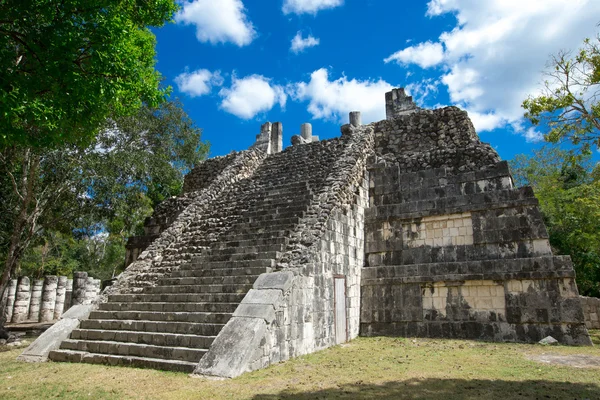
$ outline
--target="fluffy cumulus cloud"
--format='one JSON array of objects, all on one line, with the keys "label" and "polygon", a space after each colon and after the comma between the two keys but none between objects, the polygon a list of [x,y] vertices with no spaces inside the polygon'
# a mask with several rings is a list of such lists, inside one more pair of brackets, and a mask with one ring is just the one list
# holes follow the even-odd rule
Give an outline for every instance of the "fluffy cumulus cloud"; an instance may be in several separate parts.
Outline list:
[{"label": "fluffy cumulus cloud", "polygon": [[253,118],[258,114],[269,111],[278,103],[281,108],[285,107],[287,96],[283,87],[272,84],[270,80],[260,75],[252,75],[240,79],[233,77],[231,88],[223,88],[219,93],[222,98],[221,108],[230,113],[242,119],[249,119]]},{"label": "fluffy cumulus cloud", "polygon": [[444,55],[443,46],[439,43],[426,42],[416,45],[418,46],[412,46],[399,51],[393,54],[384,60],[387,63],[395,61],[401,64],[405,64],[414,63],[423,68],[431,67],[439,64],[443,61]]},{"label": "fluffy cumulus cloud", "polygon": [[310,81],[297,83],[289,87],[292,97],[299,101],[309,101],[308,110],[315,119],[322,119],[334,121],[346,121],[349,111],[361,111],[363,123],[367,123],[385,119],[385,93],[391,90],[394,86],[382,80],[375,81],[371,80],[362,81],[354,79],[350,80],[344,76],[333,81],[329,79],[328,71],[323,68],[312,72]]},{"label": "fluffy cumulus cloud", "polygon": [[286,14],[315,14],[321,10],[338,7],[343,4],[344,0],[285,0],[283,6],[283,12]]},{"label": "fluffy cumulus cloud", "polygon": [[309,34],[306,38],[303,38],[301,31],[298,31],[295,37],[292,39],[290,51],[296,54],[303,52],[306,48],[314,47],[320,44],[320,39],[316,38]]},{"label": "fluffy cumulus cloud", "polygon": [[241,0],[183,0],[181,3],[182,7],[175,17],[176,22],[188,25],[195,25],[197,39],[201,42],[206,42],[214,44],[231,42],[241,47],[250,44],[256,36],[256,32],[253,25],[248,19],[245,12],[245,8]]},{"label": "fluffy cumulus cloud", "polygon": [[415,64],[423,68],[438,66],[439,80],[446,88],[453,104],[457,104],[469,111],[478,130],[489,130],[510,125],[529,140],[539,140],[540,134],[527,128],[522,123],[523,111],[520,104],[529,95],[537,92],[543,79],[542,73],[550,55],[562,49],[577,49],[583,39],[594,35],[600,12],[600,0],[488,0],[484,1],[462,0],[430,0],[426,14],[432,18],[450,13],[456,17],[456,26],[451,30],[442,33],[435,42],[429,41],[404,48],[388,57],[386,61],[396,61],[402,64]]},{"label": "fluffy cumulus cloud", "polygon": [[177,84],[179,91],[187,94],[191,97],[199,97],[210,93],[213,87],[223,85],[223,79],[219,71],[212,72],[205,69],[202,69],[191,72],[186,71],[175,78],[175,83]]}]

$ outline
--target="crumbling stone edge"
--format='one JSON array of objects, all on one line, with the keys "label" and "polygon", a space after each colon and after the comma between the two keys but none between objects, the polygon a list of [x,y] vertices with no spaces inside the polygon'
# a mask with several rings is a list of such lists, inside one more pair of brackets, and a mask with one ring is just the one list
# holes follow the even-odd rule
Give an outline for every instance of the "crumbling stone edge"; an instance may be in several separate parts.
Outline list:
[{"label": "crumbling stone edge", "polygon": [[290,271],[261,274],[235,311],[232,317],[218,335],[208,351],[200,361],[192,375],[213,378],[233,378],[250,371],[262,367],[257,363],[263,356],[265,342],[270,338],[269,332],[276,323],[276,312],[282,308],[289,297],[294,279],[294,274]]},{"label": "crumbling stone edge", "polygon": [[[95,305],[106,302],[110,294],[128,293],[142,290],[135,287],[135,281],[143,274],[151,273],[153,268],[160,265],[165,255],[165,250],[175,245],[184,231],[193,221],[195,215],[201,215],[213,204],[213,200],[224,195],[225,192],[232,188],[234,183],[251,176],[266,157],[260,150],[247,150],[237,154],[237,156],[207,188],[198,192],[192,203],[184,210],[170,227],[161,233],[159,237],[139,256],[138,260],[129,265],[125,271],[118,276],[116,282],[105,290],[95,301]],[[147,283],[153,286],[158,279],[157,275]]]},{"label": "crumbling stone edge", "polygon": [[50,352],[59,348],[62,342],[68,338],[73,330],[79,327],[81,321],[88,319],[93,306],[91,305],[74,305],[62,315],[60,319],[48,329],[24,350],[22,354],[17,357],[17,361],[34,362],[44,362],[48,361],[48,356]]}]

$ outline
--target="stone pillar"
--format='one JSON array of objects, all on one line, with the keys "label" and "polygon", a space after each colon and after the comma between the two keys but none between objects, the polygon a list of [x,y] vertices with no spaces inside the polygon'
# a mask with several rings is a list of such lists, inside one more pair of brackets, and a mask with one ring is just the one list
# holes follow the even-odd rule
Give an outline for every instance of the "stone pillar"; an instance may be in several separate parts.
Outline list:
[{"label": "stone pillar", "polygon": [[42,299],[42,292],[44,284],[44,279],[37,279],[34,280],[32,289],[29,309],[28,320],[38,322],[40,315],[40,310]]},{"label": "stone pillar", "polygon": [[305,123],[301,125],[301,134],[300,134],[303,139],[307,141],[307,143],[311,143],[313,141],[312,130],[312,125],[309,123]]},{"label": "stone pillar", "polygon": [[40,314],[40,322],[48,322],[53,321],[54,317],[54,311],[56,303],[57,292],[58,278],[57,276],[46,276],[44,280],[44,285],[42,297],[42,302]]},{"label": "stone pillar", "polygon": [[72,301],[73,285],[73,279],[67,279],[66,286],[65,300],[64,303],[63,313],[67,311],[71,306]]},{"label": "stone pillar", "polygon": [[272,126],[271,134],[270,147],[270,154],[274,154],[279,153],[283,150],[283,127],[281,122],[275,122]]},{"label": "stone pillar", "polygon": [[404,88],[396,88],[391,91],[385,94],[386,108],[386,119],[389,120],[393,119],[398,116],[407,115],[420,110],[420,109],[413,101],[412,97],[406,95]]},{"label": "stone pillar", "polygon": [[271,138],[272,124],[269,122],[264,123],[266,124],[261,125],[261,131],[259,135],[257,135],[255,144],[251,147],[259,149],[267,154],[271,154]]},{"label": "stone pillar", "polygon": [[86,287],[88,276],[87,272],[74,272],[73,277],[73,282],[72,299],[71,304],[72,306],[79,305],[83,305],[85,301],[86,293]]},{"label": "stone pillar", "polygon": [[58,279],[56,294],[56,299],[53,318],[54,320],[58,320],[62,314],[64,309],[66,292],[67,278],[66,276],[59,276]]},{"label": "stone pillar", "polygon": [[88,305],[92,303],[93,299],[95,298],[96,288],[96,283],[94,278],[88,276],[86,284],[86,288],[84,304]]},{"label": "stone pillar", "polygon": [[7,323],[11,321],[13,313],[13,309],[15,301],[15,296],[17,288],[17,279],[12,279],[10,282],[8,287],[6,291],[7,295],[5,306],[4,315],[4,319]]},{"label": "stone pillar", "polygon": [[19,279],[15,296],[15,300],[11,322],[14,323],[21,323],[27,320],[31,295],[30,290],[30,281],[28,277],[21,277]]},{"label": "stone pillar", "polygon": [[354,111],[349,113],[349,121],[351,126],[357,127],[361,125],[362,125],[361,111]]}]

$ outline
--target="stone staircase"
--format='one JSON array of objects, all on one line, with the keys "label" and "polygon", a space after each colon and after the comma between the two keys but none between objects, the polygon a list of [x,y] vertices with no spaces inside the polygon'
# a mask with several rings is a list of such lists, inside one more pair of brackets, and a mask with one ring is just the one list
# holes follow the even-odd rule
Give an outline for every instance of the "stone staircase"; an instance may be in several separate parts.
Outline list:
[{"label": "stone staircase", "polygon": [[185,230],[176,245],[166,250],[161,264],[148,273],[136,278],[136,286],[132,293],[113,294],[74,331],[69,339],[62,342],[60,349],[50,353],[50,360],[133,366],[187,372],[191,372],[205,353],[260,274],[273,271],[277,260],[288,243],[287,236],[300,221],[316,193],[324,183],[336,158],[343,149],[343,140],[334,139],[290,148],[284,152],[267,157],[252,177],[236,183],[222,199],[217,199],[207,215],[199,215]]}]

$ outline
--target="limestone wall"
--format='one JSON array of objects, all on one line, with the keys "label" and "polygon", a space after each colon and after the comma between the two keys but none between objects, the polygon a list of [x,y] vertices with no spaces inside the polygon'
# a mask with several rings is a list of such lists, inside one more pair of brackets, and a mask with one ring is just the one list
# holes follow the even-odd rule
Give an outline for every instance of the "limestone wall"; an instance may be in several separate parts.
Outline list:
[{"label": "limestone wall", "polygon": [[56,320],[73,305],[80,304],[91,304],[94,299],[100,292],[100,280],[91,278],[84,272],[74,272],[75,278],[80,277],[76,290],[81,296],[72,297],[73,281],[65,276],[47,276],[42,279],[32,280],[26,276],[11,280],[9,287],[7,300],[4,312],[8,322],[16,323],[31,322],[51,322]]},{"label": "limestone wall", "polygon": [[580,300],[582,305],[583,311],[586,327],[589,329],[600,329],[600,298],[596,298],[590,297],[580,296]]},{"label": "limestone wall", "polygon": [[389,162],[393,162],[404,173],[434,168],[454,168],[458,171],[473,171],[500,161],[498,154],[487,144],[481,143],[466,112],[454,107],[446,107],[441,109],[431,110],[423,110],[380,122],[374,124],[375,132],[375,150],[378,155]]},{"label": "limestone wall", "polygon": [[[360,326],[360,284],[362,267],[364,263],[364,211],[368,203],[368,180],[365,175],[364,167],[371,148],[372,130],[369,126],[346,132],[346,150],[332,169],[332,173],[328,179],[329,183],[317,196],[312,208],[298,225],[297,231],[292,234],[288,252],[279,259],[279,267],[296,273],[291,287],[276,310],[274,323],[268,326],[266,340],[259,350],[250,369],[257,369],[290,358],[306,354],[338,344],[335,333],[336,326],[335,309],[336,299],[334,293],[334,278],[345,279],[345,296],[343,300],[346,311],[346,337],[342,342],[358,337]],[[346,126],[345,130],[352,129]]]},{"label": "limestone wall", "polygon": [[499,162],[497,154],[487,145],[480,142],[466,113],[453,107],[438,110],[415,112],[375,124],[375,154],[369,166],[370,180],[369,208],[366,212],[366,264],[362,274],[361,334],[467,338],[491,340],[535,342],[549,335],[566,344],[589,344],[574,278],[575,274],[569,257],[553,257],[546,229],[531,187],[514,189],[507,162]]},{"label": "limestone wall", "polygon": [[[278,272],[261,275],[234,313],[233,317],[219,334],[208,353],[203,357],[195,373],[205,375],[232,377],[249,370],[262,368],[274,363],[329,347],[357,337],[360,329],[360,290],[361,272],[364,261],[364,211],[368,204],[368,182],[365,172],[366,161],[372,149],[373,131],[371,126],[354,129],[346,127],[346,132],[340,143],[344,148],[319,191],[315,193],[308,210],[290,235],[287,250],[277,261]],[[337,316],[346,322],[340,328],[341,335],[336,337],[336,305],[343,310]],[[334,279],[341,279],[345,285],[340,298],[335,296]],[[300,146],[328,145],[323,142]]]}]

